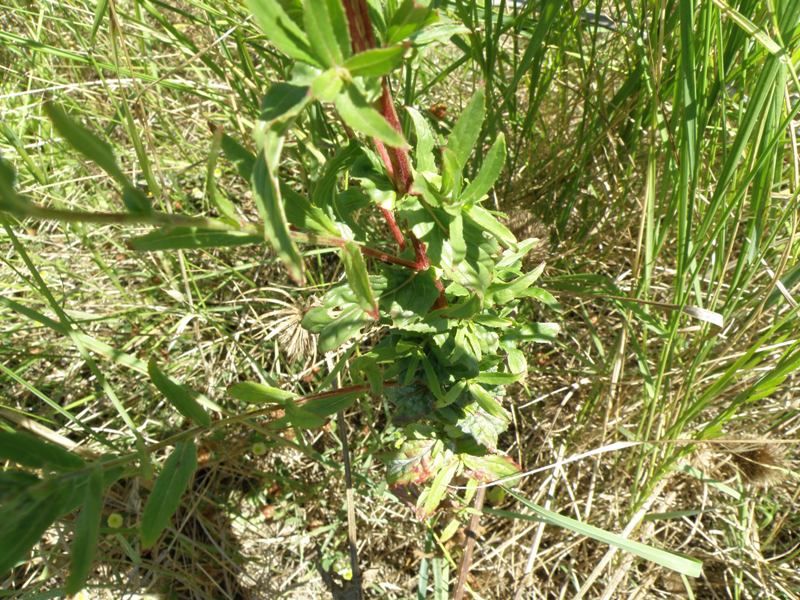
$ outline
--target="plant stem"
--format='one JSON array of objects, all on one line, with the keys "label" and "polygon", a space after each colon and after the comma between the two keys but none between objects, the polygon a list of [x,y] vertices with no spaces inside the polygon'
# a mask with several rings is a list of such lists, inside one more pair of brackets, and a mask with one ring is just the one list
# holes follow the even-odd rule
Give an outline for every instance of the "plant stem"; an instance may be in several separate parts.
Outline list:
[{"label": "plant stem", "polygon": [[464,594],[466,584],[466,580],[470,569],[474,547],[478,536],[478,528],[482,509],[485,498],[486,491],[486,487],[481,487],[477,490],[474,502],[474,512],[471,517],[466,533],[467,540],[463,555],[460,563],[457,584],[453,596],[453,600],[461,600]]}]

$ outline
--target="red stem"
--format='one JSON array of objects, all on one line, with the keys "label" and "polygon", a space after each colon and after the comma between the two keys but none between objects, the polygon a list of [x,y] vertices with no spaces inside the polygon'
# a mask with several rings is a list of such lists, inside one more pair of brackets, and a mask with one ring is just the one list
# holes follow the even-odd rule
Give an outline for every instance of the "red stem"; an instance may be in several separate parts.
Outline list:
[{"label": "red stem", "polygon": [[[347,16],[353,52],[359,53],[377,46],[366,0],[342,0]],[[410,158],[407,148],[388,147],[375,138],[374,145],[399,196],[409,193],[413,183]],[[377,103],[378,110],[395,130],[402,134],[402,127],[394,103],[389,85],[388,78],[384,77],[381,96]],[[410,234],[415,253],[414,266],[406,265],[419,271],[426,270],[430,267],[425,245],[412,234]],[[390,209],[382,209],[383,216],[394,238],[401,250],[405,248],[405,238]],[[447,306],[443,283],[435,277],[436,288],[440,291],[435,307],[440,308]],[[385,254],[381,259],[398,264],[411,263]],[[371,251],[362,247],[363,254],[370,255]]]}]

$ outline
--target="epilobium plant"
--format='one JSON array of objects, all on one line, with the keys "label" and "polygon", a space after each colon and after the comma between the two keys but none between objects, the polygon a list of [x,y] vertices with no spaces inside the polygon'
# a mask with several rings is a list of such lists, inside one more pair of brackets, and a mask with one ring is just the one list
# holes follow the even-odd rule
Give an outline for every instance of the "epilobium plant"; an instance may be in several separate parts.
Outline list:
[{"label": "epilobium plant", "polygon": [[[250,183],[261,219],[258,223],[243,220],[231,202],[213,193],[217,218],[174,215],[155,211],[150,201],[119,168],[110,147],[52,103],[46,109],[61,136],[118,182],[127,213],[89,213],[59,210],[36,205],[15,190],[13,168],[0,161],[0,208],[19,217],[85,222],[154,225],[153,231],[129,241],[134,250],[151,251],[232,246],[268,242],[294,282],[304,283],[306,268],[301,247],[320,246],[336,248],[346,276],[302,316],[302,327],[316,335],[319,351],[334,352],[350,381],[335,390],[321,389],[306,398],[256,382],[236,383],[229,393],[240,400],[267,404],[267,408],[213,420],[207,410],[211,403],[164,373],[155,360],[145,364],[126,354],[123,360],[149,377],[154,385],[194,426],[152,447],[139,443],[136,453],[88,461],[51,444],[21,433],[0,432],[0,456],[29,469],[2,472],[2,489],[10,488],[10,500],[0,508],[0,539],[14,541],[0,546],[0,574],[15,565],[54,520],[82,505],[73,547],[73,570],[65,591],[76,592],[89,572],[98,534],[104,489],[139,459],[146,469],[148,452],[175,445],[144,506],[139,531],[142,548],[154,545],[169,522],[198,465],[195,437],[230,423],[241,423],[279,408],[284,414],[269,427],[316,428],[363,396],[384,400],[395,444],[389,451],[388,477],[393,484],[420,491],[415,500],[418,517],[425,518],[435,511],[455,478],[462,482],[493,481],[516,473],[519,467],[499,449],[499,438],[511,422],[506,387],[525,379],[527,364],[520,344],[553,339],[558,327],[520,320],[519,304],[528,299],[554,304],[552,296],[535,285],[544,265],[526,272],[522,261],[537,241],[517,240],[486,201],[504,166],[506,150],[504,137],[483,141],[484,93],[476,91],[446,136],[440,137],[419,110],[395,105],[388,76],[405,62],[411,68],[426,46],[449,38],[459,27],[411,0],[379,10],[364,0],[306,0],[288,12],[278,0],[249,0],[250,9],[271,43],[292,61],[287,80],[273,83],[266,91],[254,133],[254,152],[216,128],[213,147],[223,152]],[[311,107],[340,119],[343,134],[315,181],[296,185],[281,160],[284,144],[303,128]],[[54,306],[59,323],[6,299],[3,303],[69,336],[75,336],[67,315]],[[470,160],[477,148],[484,159],[477,166]],[[543,517],[570,527],[568,518]],[[77,343],[88,348],[85,335]]]}]

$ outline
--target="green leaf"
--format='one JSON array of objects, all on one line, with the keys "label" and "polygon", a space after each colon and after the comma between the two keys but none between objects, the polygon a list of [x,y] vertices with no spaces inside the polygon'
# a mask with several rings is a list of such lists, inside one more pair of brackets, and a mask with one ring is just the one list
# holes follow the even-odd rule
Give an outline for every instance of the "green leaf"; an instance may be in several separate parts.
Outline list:
[{"label": "green leaf", "polygon": [[162,228],[132,239],[128,241],[128,246],[137,251],[154,251],[178,249],[189,249],[223,247],[231,247],[264,243],[264,236],[238,231],[222,231],[193,228],[177,227],[179,228]]},{"label": "green leaf", "polygon": [[348,283],[353,291],[359,304],[365,312],[374,319],[379,319],[378,309],[374,294],[370,284],[369,276],[364,259],[359,246],[354,242],[347,242],[341,251]]},{"label": "green leaf", "polygon": [[411,117],[414,124],[417,141],[415,155],[416,162],[415,167],[418,172],[426,172],[433,173],[437,172],[433,150],[436,144],[436,138],[428,122],[417,110],[412,107],[405,107]]},{"label": "green leaf", "polygon": [[546,263],[542,263],[531,271],[507,283],[493,283],[489,288],[487,292],[487,299],[488,301],[502,305],[525,295],[530,287],[536,282],[541,275]]},{"label": "green leaf", "polygon": [[387,45],[393,45],[411,37],[426,26],[436,21],[438,17],[428,6],[420,4],[414,0],[404,0],[400,7],[396,10],[391,20],[388,24],[386,36],[386,41]]},{"label": "green leaf", "polygon": [[376,138],[392,147],[403,148],[407,145],[401,133],[395,130],[383,116],[368,103],[355,86],[349,84],[341,94],[336,98],[335,105],[340,115],[347,125],[362,134]]},{"label": "green leaf", "polygon": [[23,466],[34,468],[48,469],[57,471],[79,469],[85,466],[83,459],[59,446],[43,440],[31,434],[19,432],[0,431],[0,459],[9,460]]},{"label": "green leaf", "polygon": [[152,357],[148,364],[148,373],[153,383],[171,404],[185,417],[197,424],[208,428],[211,424],[211,417],[195,399],[196,393],[187,387],[173,380],[161,371]]},{"label": "green leaf", "polygon": [[313,429],[321,427],[328,421],[324,418],[304,408],[298,406],[290,400],[285,405],[286,416],[291,425],[300,429]]},{"label": "green leaf", "polygon": [[239,400],[253,404],[274,403],[283,405],[286,401],[297,397],[296,393],[255,382],[241,382],[232,385],[228,389],[229,394]]},{"label": "green leaf", "polygon": [[402,64],[406,48],[400,45],[381,48],[375,48],[361,52],[352,56],[344,63],[344,67],[348,69],[352,77],[380,77],[388,74],[393,70]]},{"label": "green leaf", "polygon": [[465,466],[471,471],[470,476],[482,482],[490,482],[505,478],[520,472],[520,468],[514,460],[508,456],[499,454],[489,454],[482,456],[476,456],[468,454],[462,454],[460,457]]},{"label": "green leaf", "polygon": [[[330,289],[323,298],[322,306],[313,308],[307,312],[302,322],[302,326],[312,332],[319,334],[318,343],[321,351],[325,352],[335,349],[348,340],[357,336],[362,328],[373,321],[363,310],[349,285],[337,285]],[[386,287],[387,283],[385,278],[377,276],[370,278],[370,284],[374,292],[379,295]]]},{"label": "green leaf", "polygon": [[247,0],[247,6],[254,16],[256,21],[271,42],[282,52],[290,57],[313,65],[320,66],[318,60],[314,58],[310,47],[308,37],[286,13],[278,0]]},{"label": "green leaf", "polygon": [[442,500],[447,491],[447,487],[455,475],[459,467],[459,463],[455,456],[450,455],[446,460],[445,464],[440,467],[430,487],[425,490],[420,496],[418,500],[416,514],[419,519],[423,519],[432,515]]},{"label": "green leaf", "polygon": [[71,549],[71,556],[70,573],[65,586],[66,595],[72,595],[81,590],[90,572],[97,548],[102,512],[104,484],[103,468],[95,467],[89,476],[82,508],[75,525],[75,537]]},{"label": "green leaf", "polygon": [[480,296],[476,294],[472,294],[468,299],[463,302],[456,304],[452,304],[444,308],[431,311],[426,318],[428,320],[439,318],[457,319],[458,320],[471,318],[481,310],[482,304],[482,300]]},{"label": "green leaf", "polygon": [[58,106],[50,101],[44,104],[45,110],[56,129],[70,145],[100,167],[123,186],[133,187],[127,176],[122,171],[116,161],[111,146],[82,125],[72,119]]},{"label": "green leaf", "polygon": [[10,162],[6,161],[0,154],[0,210],[19,211],[24,210],[27,201],[17,193],[15,184],[16,182],[16,171]]},{"label": "green leaf", "polygon": [[482,207],[477,205],[472,205],[467,212],[468,217],[482,229],[487,231],[501,243],[507,246],[512,246],[516,244],[517,240],[512,232],[495,218],[492,213]]},{"label": "green leaf", "polygon": [[325,67],[329,67],[342,64],[345,57],[349,56],[351,49],[348,24],[340,0],[303,0],[303,19],[310,43],[313,50]]},{"label": "green leaf", "polygon": [[270,86],[262,101],[259,120],[269,123],[275,121],[284,121],[298,115],[312,99],[309,86],[300,86],[285,82],[277,82]]},{"label": "green leaf", "polygon": [[254,167],[251,181],[257,206],[264,223],[265,238],[270,242],[281,260],[287,268],[291,277],[300,285],[304,280],[302,258],[290,234],[286,216],[281,198],[279,185],[275,174],[271,173],[263,149],[259,155]]},{"label": "green leaf", "polygon": [[221,142],[221,148],[224,155],[234,166],[241,177],[248,181],[250,181],[255,160],[255,155],[248,150],[236,140],[227,134],[223,134]]},{"label": "green leaf", "polygon": [[321,102],[333,102],[338,95],[343,85],[340,69],[335,67],[320,73],[311,83],[310,90],[313,97]]},{"label": "green leaf", "polygon": [[456,122],[448,138],[446,148],[453,152],[456,163],[463,169],[467,162],[478,140],[482,127],[485,115],[485,97],[482,89],[478,89],[472,97]]},{"label": "green leaf", "polygon": [[140,526],[140,536],[143,549],[149,548],[156,542],[179,506],[181,498],[188,487],[197,466],[197,451],[194,442],[190,440],[178,442],[174,450],[165,463],[163,470],[158,477],[145,505]]},{"label": "green leaf", "polygon": [[506,422],[510,421],[510,415],[494,397],[494,396],[485,389],[482,385],[472,382],[469,386],[469,390],[472,396],[481,408],[494,417],[505,420]]},{"label": "green leaf", "polygon": [[132,213],[146,214],[152,211],[152,204],[145,194],[138,188],[125,184],[123,188],[122,196],[123,202],[128,211]]},{"label": "green leaf", "polygon": [[480,200],[493,187],[503,168],[506,158],[506,147],[504,135],[500,133],[487,154],[475,178],[465,189],[460,198],[460,203],[471,203]]},{"label": "green leaf", "polygon": [[108,7],[108,0],[97,0],[93,20],[90,38],[91,43],[94,44],[95,42],[97,31],[98,31]]},{"label": "green leaf", "polygon": [[34,495],[23,494],[11,503],[0,505],[0,575],[2,577],[19,562],[27,557],[28,553],[54,521],[73,508],[72,499],[73,488],[67,485],[60,486],[51,481],[43,484],[45,488]]},{"label": "green leaf", "polygon": [[281,192],[285,201],[284,206],[288,222],[300,231],[313,232],[323,235],[341,236],[341,232],[332,219],[320,207],[316,206],[303,196],[292,190],[290,186],[281,184]]},{"label": "green leaf", "polygon": [[699,577],[701,573],[702,563],[695,559],[649,546],[554,512],[537,505],[529,501],[521,495],[506,487],[508,493],[535,513],[531,515],[508,511],[485,508],[484,512],[498,516],[536,522],[543,522],[558,527],[564,528],[602,543],[610,545],[664,567],[691,577]]}]

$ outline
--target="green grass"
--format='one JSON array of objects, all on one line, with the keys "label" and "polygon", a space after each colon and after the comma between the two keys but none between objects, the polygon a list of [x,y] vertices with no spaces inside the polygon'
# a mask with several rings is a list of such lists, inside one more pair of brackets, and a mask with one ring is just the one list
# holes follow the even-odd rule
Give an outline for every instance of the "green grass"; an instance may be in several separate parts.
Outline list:
[{"label": "green grass", "polygon": [[[555,346],[530,346],[531,379],[516,393],[515,428],[504,447],[528,470],[624,439],[649,442],[538,473],[517,484],[517,493],[566,516],[703,560],[705,575],[684,585],[659,568],[620,554],[601,572],[591,573],[609,549],[566,530],[486,515],[469,585],[483,597],[512,598],[523,578],[542,594],[625,596],[638,586],[671,597],[718,595],[743,599],[760,592],[776,599],[800,593],[796,568],[796,476],[790,472],[766,489],[747,483],[729,443],[668,443],[675,440],[771,438],[793,464],[798,426],[798,186],[800,175],[796,145],[800,4],[787,0],[613,2],[601,6],[616,23],[614,30],[592,26],[587,2],[506,3],[504,11],[470,2],[439,2],[470,30],[396,74],[396,97],[422,111],[441,101],[448,107],[440,128],[448,129],[476,87],[485,85],[489,115],[482,137],[485,153],[500,131],[506,135],[509,161],[496,202],[515,230],[533,230],[546,239],[544,286],[558,298],[563,312],[546,311],[542,320],[561,320],[563,332]],[[131,451],[180,431],[180,416],[157,395],[144,374],[150,358],[233,415],[243,411],[224,391],[234,381],[258,378],[303,394],[316,392],[330,368],[313,349],[292,361],[276,329],[281,321],[340,275],[324,253],[307,253],[311,288],[295,291],[266,248],[253,247],[173,253],[136,253],[125,242],[147,228],[26,221],[4,216],[0,239],[0,417],[11,427],[38,427],[85,452]],[[124,171],[164,211],[197,216],[214,212],[209,181],[245,215],[257,214],[247,184],[223,158],[209,168],[210,120],[247,146],[267,83],[285,76],[290,64],[270,47],[238,3],[112,2],[94,32],[95,4],[77,1],[43,4],[0,0],[0,152],[18,168],[19,189],[48,208],[119,212],[124,208],[109,178],[59,139],[43,109],[50,97],[110,142]],[[143,553],[132,541],[148,478],[125,478],[107,497],[104,515],[116,509],[127,518],[123,530],[102,529],[98,566],[91,581],[97,594],[172,590],[179,597],[231,597],[245,589],[259,597],[307,597],[323,593],[314,562],[346,568],[345,499],[337,426],[286,440],[252,423],[209,437],[200,453],[202,472],[174,522],[169,541],[155,556]],[[385,450],[381,410],[363,401],[349,413],[361,555],[370,593],[384,597],[432,597],[442,578],[456,579],[460,542],[438,540],[451,515],[421,525],[387,490],[376,454]],[[286,170],[299,182],[315,181],[343,129],[328,113],[316,109],[286,150]],[[34,559],[0,585],[12,595],[46,593],[66,580],[70,521],[39,544]],[[712,311],[723,319],[723,328],[687,314],[685,308]],[[523,504],[497,502],[495,511],[524,511]],[[269,446],[263,457],[250,450],[261,439]]]}]

